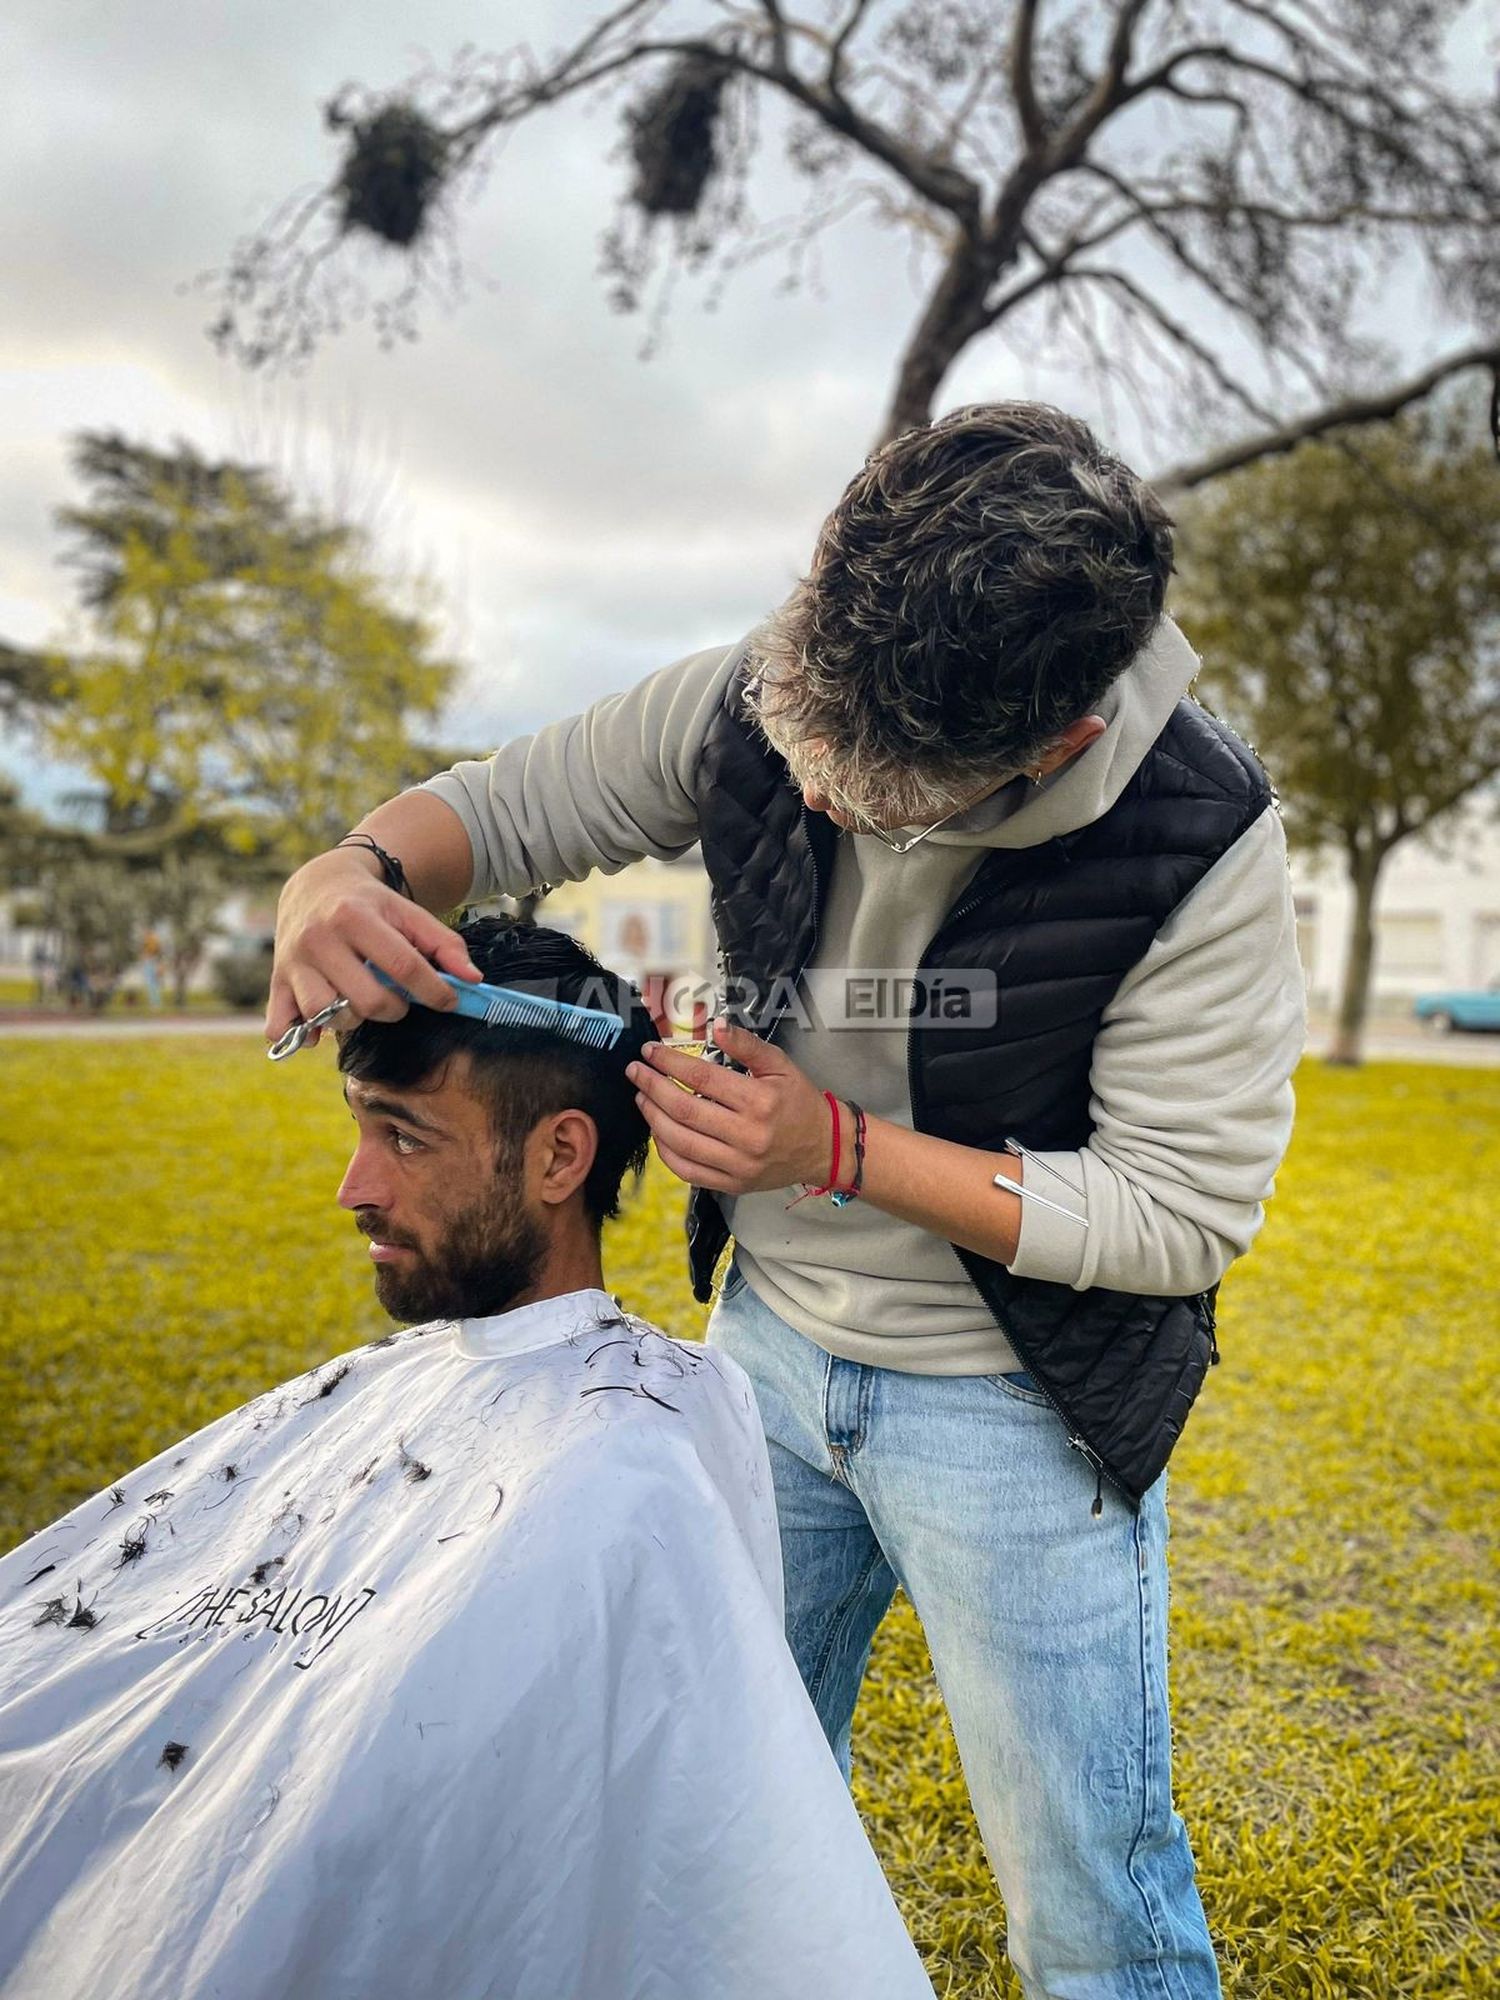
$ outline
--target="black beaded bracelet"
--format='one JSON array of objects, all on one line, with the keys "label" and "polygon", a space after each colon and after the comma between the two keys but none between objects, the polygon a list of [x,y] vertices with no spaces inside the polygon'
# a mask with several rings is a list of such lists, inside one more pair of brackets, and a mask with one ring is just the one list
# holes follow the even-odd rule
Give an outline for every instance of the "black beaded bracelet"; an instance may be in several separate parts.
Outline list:
[{"label": "black beaded bracelet", "polygon": [[866,1137],[866,1116],[862,1108],[852,1099],[847,1101],[854,1120],[854,1144],[855,1164],[853,1180],[849,1188],[832,1192],[831,1199],[834,1206],[843,1207],[862,1193]]},{"label": "black beaded bracelet", "polygon": [[350,834],[336,843],[336,848],[351,844],[360,844],[374,854],[380,864],[386,885],[410,900],[416,901],[401,861],[389,853],[369,836],[365,834]]}]

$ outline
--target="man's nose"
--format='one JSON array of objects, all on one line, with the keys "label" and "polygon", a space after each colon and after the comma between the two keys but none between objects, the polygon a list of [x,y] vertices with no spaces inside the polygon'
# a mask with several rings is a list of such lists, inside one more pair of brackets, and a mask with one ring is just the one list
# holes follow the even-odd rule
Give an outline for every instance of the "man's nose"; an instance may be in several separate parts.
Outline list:
[{"label": "man's nose", "polygon": [[[827,812],[830,800],[813,783],[809,782],[802,787],[802,795],[805,803],[809,810]],[[814,738],[807,740],[804,747],[809,756],[821,758],[826,755],[828,747],[826,739]]]},{"label": "man's nose", "polygon": [[825,813],[838,827],[847,827],[850,822],[846,814],[832,807],[828,797],[809,784],[803,788],[802,795],[805,803],[810,810]]},{"label": "man's nose", "polygon": [[378,1171],[378,1160],[372,1157],[370,1148],[361,1142],[354,1152],[337,1192],[338,1205],[348,1210],[371,1208],[383,1211],[386,1205]]}]

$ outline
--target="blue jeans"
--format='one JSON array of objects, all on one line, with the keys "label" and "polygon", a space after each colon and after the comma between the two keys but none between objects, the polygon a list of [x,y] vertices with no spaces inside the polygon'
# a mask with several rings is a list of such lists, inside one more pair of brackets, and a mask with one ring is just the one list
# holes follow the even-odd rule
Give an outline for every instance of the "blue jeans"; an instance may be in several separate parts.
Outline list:
[{"label": "blue jeans", "polygon": [[1007,1947],[1029,2000],[1215,2000],[1221,1991],[1184,1823],[1172,1807],[1167,1682],[1166,1472],[1150,1488],[1138,1514],[1107,1480],[1101,1516],[1092,1514],[1097,1475],[1067,1440],[1064,1425],[1025,1375],[938,1377],[857,1364],[828,1354],[764,1306],[733,1263],[706,1337],[749,1373],[768,1438],[787,1579],[787,1639],[847,1780],[852,1717],[876,1630],[899,1583],[921,1618],[981,1833],[1007,1909]]}]

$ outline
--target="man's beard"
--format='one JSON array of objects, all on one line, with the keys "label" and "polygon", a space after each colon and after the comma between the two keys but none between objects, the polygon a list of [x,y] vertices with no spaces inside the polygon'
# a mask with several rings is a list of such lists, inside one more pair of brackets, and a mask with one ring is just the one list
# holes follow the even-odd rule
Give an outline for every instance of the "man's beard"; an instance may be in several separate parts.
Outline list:
[{"label": "man's beard", "polygon": [[933,768],[906,758],[867,756],[862,760],[828,747],[822,732],[834,724],[810,722],[796,710],[781,714],[771,688],[750,705],[762,734],[787,765],[792,787],[800,792],[809,788],[828,801],[828,806],[859,828],[906,826],[939,821],[962,810],[988,774],[952,760]]},{"label": "man's beard", "polygon": [[[376,1265],[375,1288],[380,1304],[392,1318],[406,1325],[432,1320],[488,1317],[508,1310],[520,1296],[532,1288],[546,1256],[547,1240],[542,1226],[524,1210],[500,1179],[487,1196],[457,1217],[430,1251],[416,1251],[400,1262]],[[380,1241],[389,1240],[360,1221],[365,1233]]]}]

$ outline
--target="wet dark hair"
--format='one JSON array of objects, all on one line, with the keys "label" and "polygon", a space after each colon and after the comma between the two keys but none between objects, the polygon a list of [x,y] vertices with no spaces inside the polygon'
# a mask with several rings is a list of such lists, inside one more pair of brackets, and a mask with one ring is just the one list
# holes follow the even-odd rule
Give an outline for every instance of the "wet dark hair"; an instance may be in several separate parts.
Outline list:
[{"label": "wet dark hair", "polygon": [[658,1031],[631,982],[607,970],[580,942],[553,928],[521,924],[509,918],[476,918],[457,930],[485,981],[621,1014],[627,1026],[613,1049],[595,1050],[540,1029],[486,1026],[482,1021],[414,1005],[399,1022],[361,1021],[339,1040],[339,1072],[362,1082],[406,1089],[437,1088],[447,1063],[460,1051],[468,1055],[473,1090],[488,1102],[494,1134],[508,1160],[542,1118],[571,1108],[587,1112],[598,1130],[598,1152],[583,1186],[585,1210],[598,1223],[616,1216],[623,1176],[644,1170],[650,1134],[624,1069]]}]

